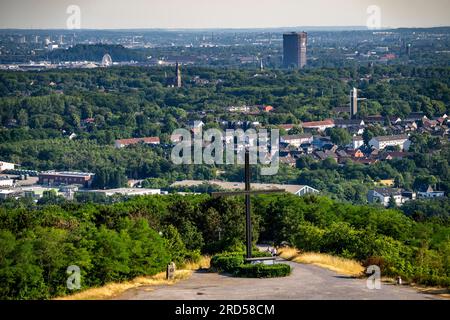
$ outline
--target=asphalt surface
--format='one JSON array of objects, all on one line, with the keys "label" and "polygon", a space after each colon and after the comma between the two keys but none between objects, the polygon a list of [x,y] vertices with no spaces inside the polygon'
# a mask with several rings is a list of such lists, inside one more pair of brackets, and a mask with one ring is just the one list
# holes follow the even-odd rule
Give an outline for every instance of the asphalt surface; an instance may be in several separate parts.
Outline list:
[{"label": "asphalt surface", "polygon": [[145,286],[129,290],[114,299],[135,300],[428,300],[441,299],[439,296],[421,293],[410,287],[382,283],[381,289],[368,290],[365,279],[357,279],[340,275],[332,271],[312,265],[307,265],[290,262],[278,259],[277,263],[286,263],[292,266],[293,270],[291,276],[283,278],[259,279],[236,278],[226,275],[201,271],[194,272],[189,280],[184,280],[170,286],[145,287]]}]

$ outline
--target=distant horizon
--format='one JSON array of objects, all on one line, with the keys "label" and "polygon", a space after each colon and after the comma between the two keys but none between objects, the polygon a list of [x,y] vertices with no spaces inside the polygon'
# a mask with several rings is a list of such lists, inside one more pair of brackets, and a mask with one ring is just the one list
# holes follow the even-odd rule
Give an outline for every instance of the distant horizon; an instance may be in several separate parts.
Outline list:
[{"label": "distant horizon", "polygon": [[308,30],[321,29],[325,31],[331,30],[358,31],[371,31],[373,32],[390,30],[409,29],[429,29],[450,28],[450,24],[448,25],[425,26],[393,27],[384,27],[376,29],[370,29],[363,25],[359,26],[331,26],[314,26],[270,27],[225,27],[221,28],[217,27],[201,28],[195,28],[183,27],[175,28],[161,27],[139,28],[82,28],[78,29],[56,28],[0,28],[0,30],[40,31],[65,31],[69,32],[92,31],[153,31],[157,30],[166,31],[193,31],[216,30],[274,30],[301,29]]},{"label": "distant horizon", "polygon": [[355,26],[367,26],[384,29],[403,28],[426,28],[450,25],[450,0],[394,0],[317,0],[313,1],[301,0],[227,0],[226,2],[206,0],[171,0],[167,1],[145,0],[117,0],[113,2],[105,0],[1,0],[0,5],[0,29],[50,30],[55,29],[117,30],[154,29],[191,29],[195,30],[230,29],[296,28],[291,26],[330,27]]}]

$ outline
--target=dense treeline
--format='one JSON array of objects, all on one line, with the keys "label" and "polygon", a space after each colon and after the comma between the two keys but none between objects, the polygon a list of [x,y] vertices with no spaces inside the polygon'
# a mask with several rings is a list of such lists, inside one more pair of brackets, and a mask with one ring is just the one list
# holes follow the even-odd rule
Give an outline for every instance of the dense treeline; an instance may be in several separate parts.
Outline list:
[{"label": "dense treeline", "polygon": [[450,286],[450,254],[450,227],[448,223],[441,223],[444,219],[448,219],[448,211],[443,220],[424,219],[419,223],[397,210],[382,209],[368,206],[355,206],[334,202],[328,199],[313,196],[300,198],[284,197],[274,197],[262,199],[257,203],[255,211],[260,213],[263,221],[261,225],[262,232],[260,236],[262,240],[272,240],[276,243],[287,241],[303,251],[312,251],[329,253],[361,261],[366,266],[374,264],[379,265],[384,276],[400,276],[413,282],[434,285],[438,284],[446,286]]},{"label": "dense treeline", "polygon": [[[109,281],[119,281],[143,274],[154,274],[164,269],[166,263],[173,260],[180,264],[187,260],[196,260],[200,253],[212,253],[224,251],[241,251],[245,238],[245,223],[244,204],[241,198],[213,199],[206,195],[198,196],[160,196],[138,197],[117,204],[69,203],[56,203],[37,204],[26,201],[7,201],[0,209],[0,279],[2,283],[0,298],[7,299],[48,298],[70,292],[66,289],[67,267],[74,264],[80,267],[82,288],[104,284]],[[447,211],[443,213],[444,217],[438,221],[431,217],[421,216],[418,222],[399,211],[367,206],[352,206],[316,196],[298,197],[292,195],[258,196],[253,199],[254,209],[252,217],[253,222],[254,242],[267,241],[279,244],[286,241],[302,250],[325,252],[359,260],[367,264],[379,264],[384,275],[393,276],[400,275],[406,279],[430,285],[450,285],[450,228]],[[441,203],[448,207],[448,199]]]},{"label": "dense treeline", "polygon": [[[66,287],[66,268],[73,265],[81,267],[82,288],[100,285],[110,281],[119,281],[146,274],[150,275],[162,271],[170,260],[182,265],[185,261],[198,259],[200,250],[213,252],[228,248],[240,247],[245,233],[243,208],[238,201],[221,202],[217,203],[204,197],[185,198],[181,197],[149,197],[133,199],[127,202],[110,205],[80,204],[71,203],[36,205],[25,200],[19,203],[11,202],[4,204],[0,210],[0,279],[2,283],[0,299],[42,299],[71,292]],[[219,224],[223,229],[221,240],[217,240],[217,228]],[[255,227],[259,222],[255,219]]]},{"label": "dense treeline", "polygon": [[[44,128],[56,130],[64,129],[82,133],[80,120],[91,117],[95,117],[95,123],[88,126],[88,132],[94,134],[110,130],[115,136],[124,135],[154,134],[162,132],[171,132],[171,126],[187,121],[188,112],[214,110],[215,114],[209,114],[206,120],[212,123],[216,114],[232,120],[233,116],[226,112],[226,107],[238,104],[267,104],[276,106],[277,112],[246,117],[268,124],[288,123],[326,118],[330,116],[332,108],[348,104],[348,94],[353,86],[359,87],[361,96],[368,99],[361,103],[360,115],[376,114],[405,116],[412,111],[421,111],[430,117],[449,113],[450,93],[449,85],[450,73],[449,68],[423,68],[407,66],[380,66],[373,69],[366,67],[334,69],[314,69],[297,72],[269,71],[255,78],[255,70],[208,69],[197,67],[182,68],[184,89],[167,88],[166,84],[174,75],[174,68],[133,68],[129,67],[88,70],[63,70],[47,72],[0,73],[0,123],[6,126],[14,119],[20,128]],[[195,83],[195,75],[210,82],[201,86]],[[372,78],[364,79],[369,73]]]},{"label": "dense treeline", "polygon": [[146,57],[145,51],[128,49],[120,45],[106,45],[102,44],[90,45],[79,44],[66,50],[62,49],[55,50],[48,54],[48,58],[52,61],[102,61],[102,57],[106,54],[113,56],[115,61],[145,61]]}]

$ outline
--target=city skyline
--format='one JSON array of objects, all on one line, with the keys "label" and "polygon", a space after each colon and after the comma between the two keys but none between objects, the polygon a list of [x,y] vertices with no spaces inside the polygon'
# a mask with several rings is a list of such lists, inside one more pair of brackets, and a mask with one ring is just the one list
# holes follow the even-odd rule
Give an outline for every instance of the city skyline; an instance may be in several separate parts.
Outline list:
[{"label": "city skyline", "polygon": [[[307,26],[312,27],[323,27],[366,26],[371,14],[367,9],[371,6],[377,6],[380,10],[380,24],[381,28],[450,26],[450,2],[446,0],[433,0],[426,2],[415,0],[411,1],[401,0],[395,2],[384,0],[343,0],[339,1],[319,0],[313,3],[300,0],[284,0],[275,2],[267,0],[248,0],[244,2],[235,0],[231,0],[226,3],[201,0],[190,1],[188,7],[182,0],[173,0],[165,3],[140,0],[118,1],[113,4],[105,0],[91,1],[84,0],[72,1],[65,0],[61,1],[50,0],[32,1],[18,0],[14,1],[2,1],[0,13],[0,28],[39,29],[62,29],[67,27],[67,21],[70,15],[66,9],[71,5],[79,6],[81,15],[81,29],[145,29],[149,28],[174,29],[244,28],[275,28]],[[301,14],[304,10],[309,14]]]}]

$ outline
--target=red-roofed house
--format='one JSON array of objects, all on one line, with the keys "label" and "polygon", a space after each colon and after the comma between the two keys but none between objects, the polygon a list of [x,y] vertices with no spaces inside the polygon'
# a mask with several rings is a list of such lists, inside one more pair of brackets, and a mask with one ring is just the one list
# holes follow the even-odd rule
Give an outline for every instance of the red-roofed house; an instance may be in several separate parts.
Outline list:
[{"label": "red-roofed house", "polygon": [[355,149],[357,150],[347,150],[347,154],[353,158],[364,158],[365,156],[363,152],[359,149]]},{"label": "red-roofed house", "polygon": [[115,141],[115,147],[118,148],[122,148],[127,146],[136,144],[141,143],[155,145],[159,145],[160,143],[160,138],[158,137],[146,137],[142,138],[136,138],[124,139],[120,139]]},{"label": "red-roofed house", "polygon": [[335,127],[335,124],[333,120],[331,119],[327,119],[322,121],[304,122],[301,126],[305,129],[315,129],[319,131],[325,131],[326,129]]},{"label": "red-roofed house", "polygon": [[396,58],[396,55],[392,53],[388,53],[390,54],[387,54],[381,57],[381,60],[392,60]]},{"label": "red-roofed house", "polygon": [[95,119],[91,117],[92,118],[87,118],[82,120],[82,122],[87,124],[91,124],[95,122]]},{"label": "red-roofed house", "polygon": [[265,112],[270,112],[274,110],[274,107],[269,105],[262,105],[260,109]]}]

